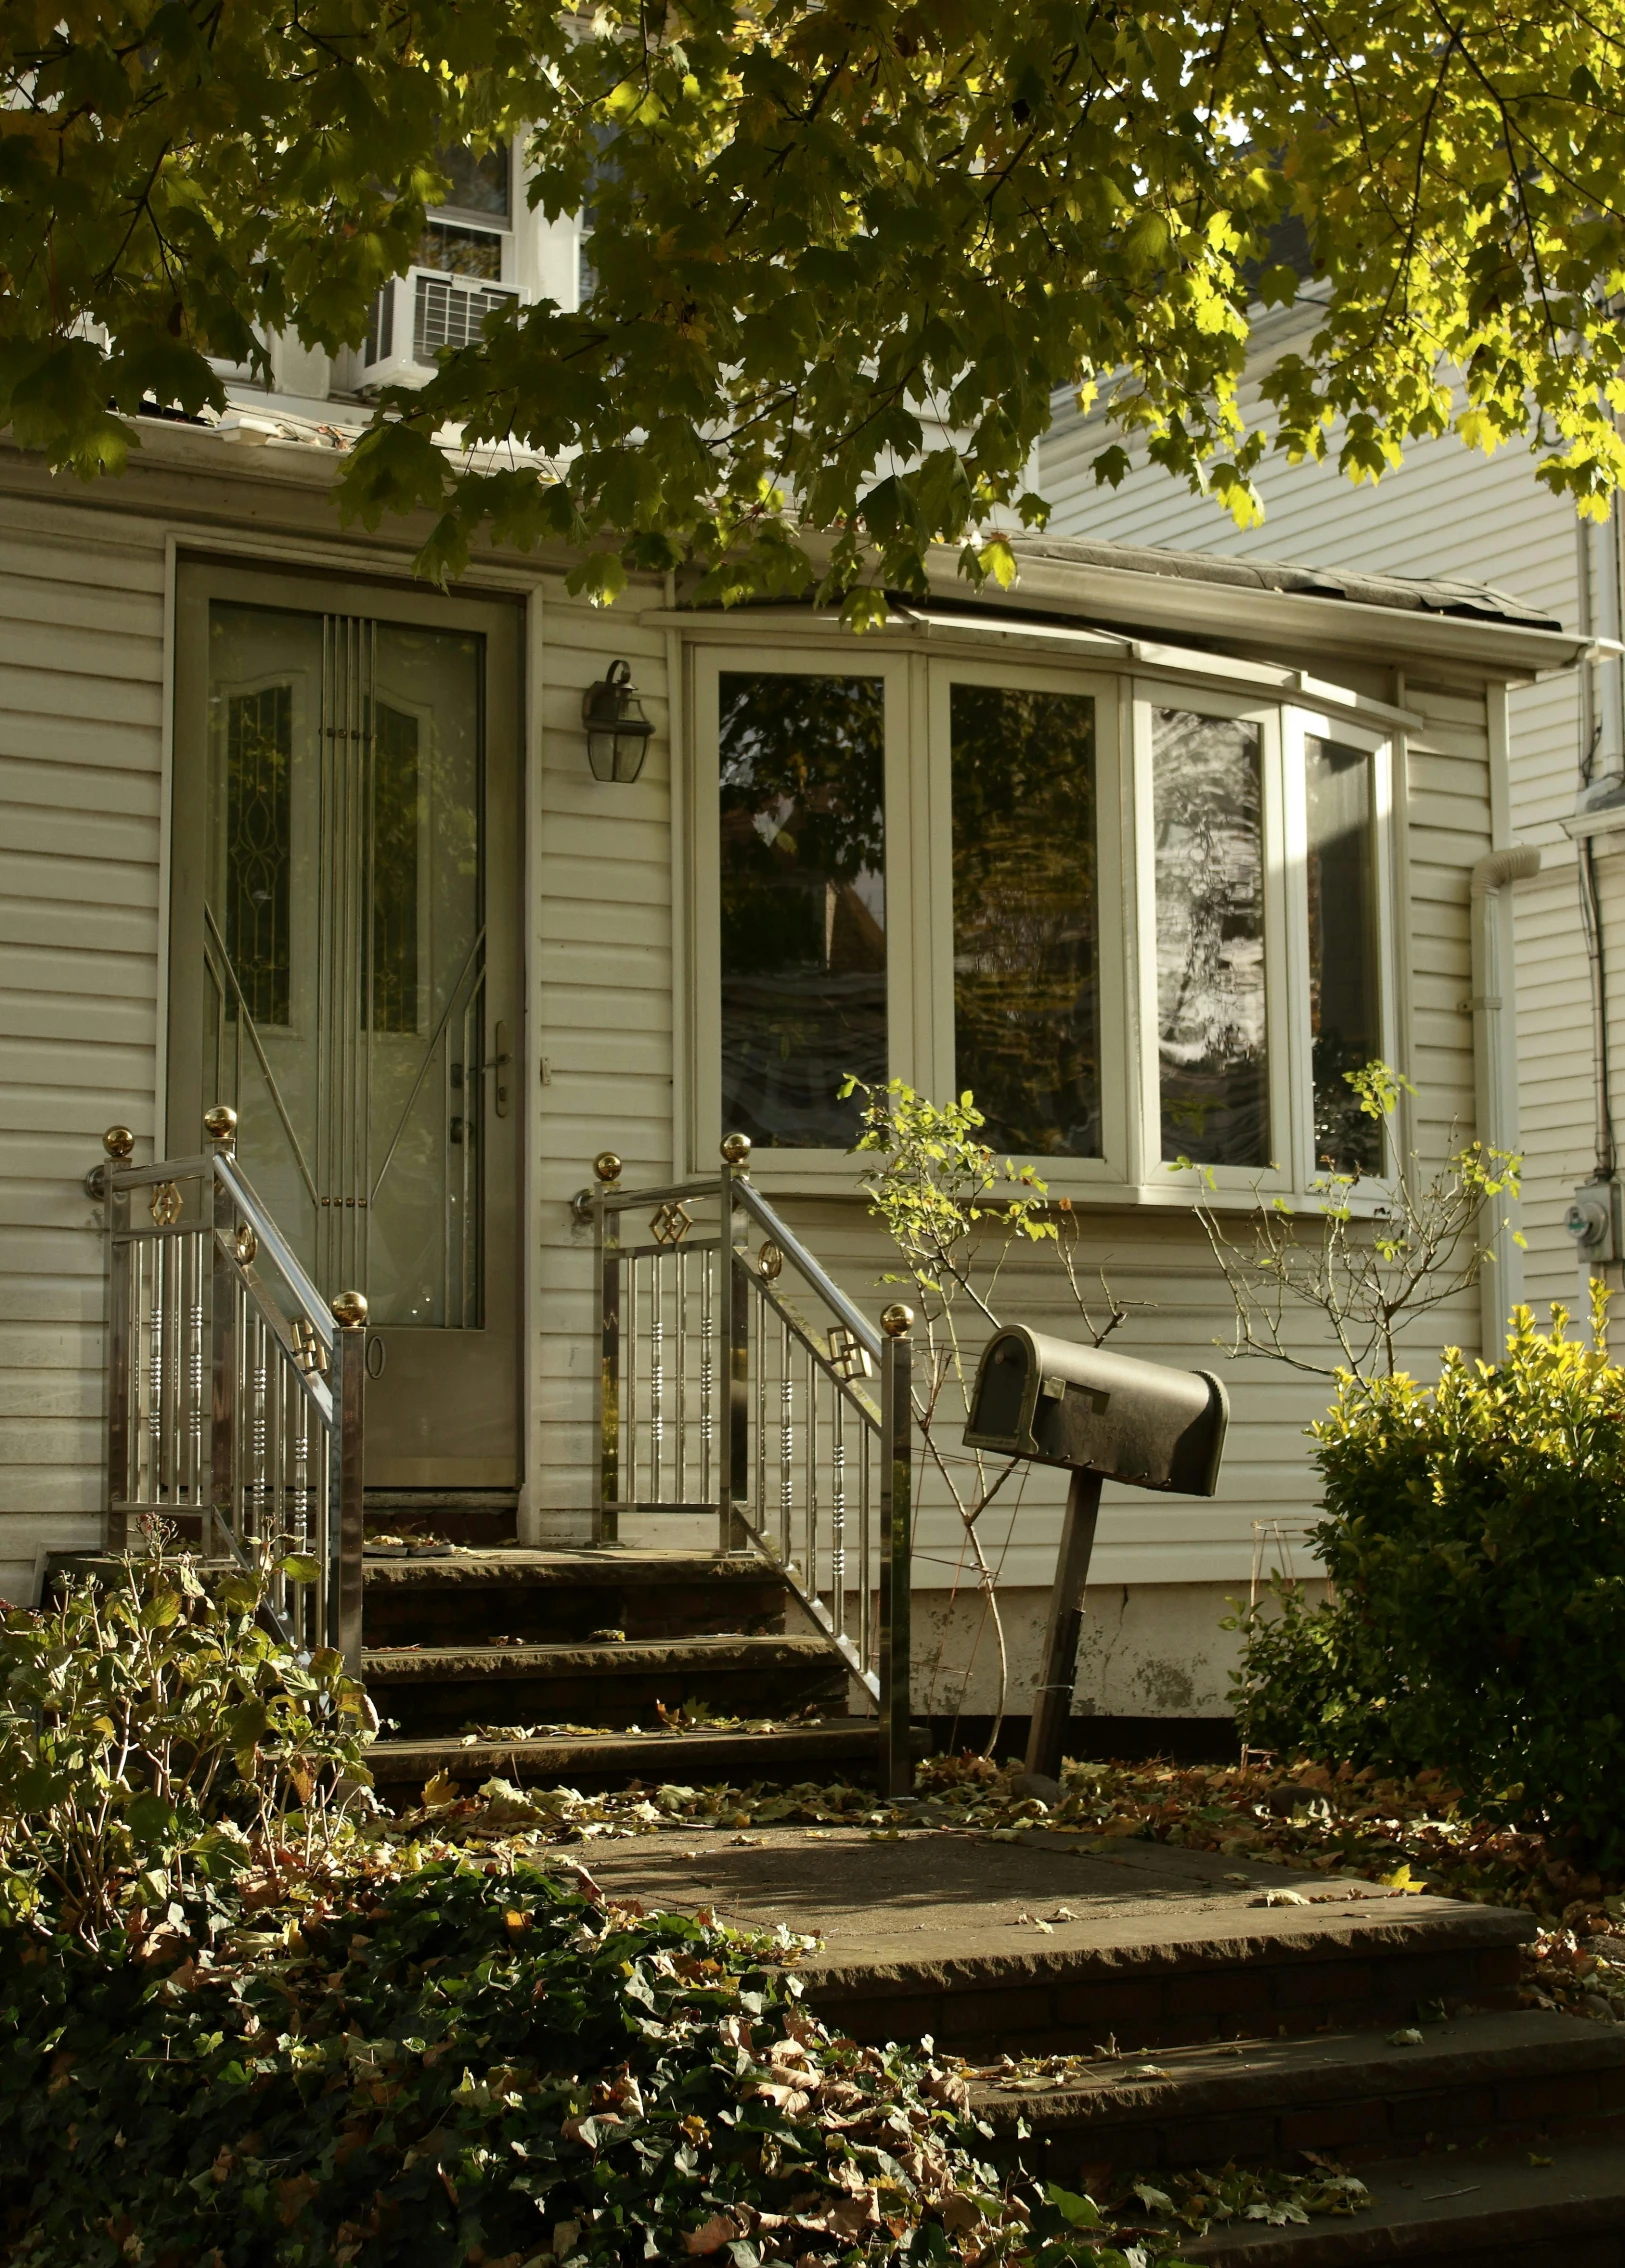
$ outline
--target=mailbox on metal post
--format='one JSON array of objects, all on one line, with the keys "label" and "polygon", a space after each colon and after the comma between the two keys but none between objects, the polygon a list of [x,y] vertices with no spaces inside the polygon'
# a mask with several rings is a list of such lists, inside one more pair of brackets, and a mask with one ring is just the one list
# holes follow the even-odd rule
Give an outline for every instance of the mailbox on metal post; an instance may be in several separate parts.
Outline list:
[{"label": "mailbox on metal post", "polygon": [[1027,1756],[1028,1771],[1058,1778],[1075,1683],[1083,1601],[1104,1479],[1145,1488],[1208,1496],[1215,1494],[1228,1416],[1225,1388],[1212,1373],[1179,1370],[1051,1337],[1014,1324],[999,1329],[987,1344],[978,1369],[963,1441],[971,1449],[1062,1467],[1072,1473],[1047,1633],[1044,1671],[1035,1699]]}]

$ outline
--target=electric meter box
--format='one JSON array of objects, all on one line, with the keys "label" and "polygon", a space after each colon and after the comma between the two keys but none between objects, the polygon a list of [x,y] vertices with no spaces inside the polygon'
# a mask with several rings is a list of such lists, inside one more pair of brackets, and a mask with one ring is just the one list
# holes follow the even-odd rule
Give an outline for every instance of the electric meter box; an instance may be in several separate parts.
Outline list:
[{"label": "electric meter box", "polygon": [[1576,1241],[1578,1257],[1582,1263],[1605,1264],[1625,1259],[1625,1223],[1622,1219],[1622,1190],[1617,1178],[1598,1176],[1576,1188],[1563,1224]]},{"label": "electric meter box", "polygon": [[1223,1384],[1210,1373],[1175,1369],[1034,1332],[1022,1325],[1002,1327],[987,1344],[977,1372],[964,1442],[968,1448],[1031,1460],[1154,1490],[1211,1496],[1216,1492],[1229,1405]]}]

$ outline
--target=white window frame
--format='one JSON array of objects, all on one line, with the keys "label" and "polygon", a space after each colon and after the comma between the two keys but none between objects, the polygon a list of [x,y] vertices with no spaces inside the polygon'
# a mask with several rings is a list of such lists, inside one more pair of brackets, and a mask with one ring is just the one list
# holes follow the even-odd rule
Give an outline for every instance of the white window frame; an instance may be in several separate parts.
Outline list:
[{"label": "white window frame", "polygon": [[[725,1128],[720,1121],[721,1011],[719,787],[719,677],[732,672],[833,677],[880,677],[884,687],[885,871],[888,1073],[916,1084],[917,1030],[914,1002],[919,924],[910,850],[923,834],[914,810],[914,769],[910,761],[910,658],[848,640],[846,647],[828,643],[817,649],[760,644],[708,645],[692,648],[693,734],[692,858],[694,923],[689,956],[693,979],[690,1026],[699,1072],[693,1083],[692,1171],[711,1172]],[[850,1193],[855,1163],[849,1150],[759,1147],[753,1152],[752,1173],[765,1187]]]},{"label": "white window frame", "polygon": [[[1307,871],[1308,856],[1305,740],[1314,737],[1361,749],[1372,758],[1372,826],[1377,952],[1379,1056],[1389,1066],[1399,1066],[1402,1052],[1397,1021],[1399,982],[1394,872],[1394,752],[1391,738],[1353,721],[1289,704],[1282,711],[1283,754],[1287,820],[1288,944],[1293,959],[1289,977],[1295,1059],[1292,1100],[1296,1189],[1308,1197],[1324,1192],[1332,1180],[1315,1158]],[[1395,1196],[1399,1167],[1393,1116],[1382,1126],[1383,1166],[1377,1174],[1360,1176],[1356,1191],[1363,1206]]]},{"label": "white window frame", "polygon": [[493,280],[512,287],[520,285],[517,254],[518,225],[522,210],[523,177],[517,147],[511,142],[504,145],[508,171],[508,212],[504,219],[453,204],[438,204],[425,207],[425,223],[434,223],[500,238],[499,275]]},{"label": "white window frame", "polygon": [[[1140,947],[1139,1063],[1128,1070],[1138,1095],[1139,1183],[1148,1194],[1190,1204],[1206,1193],[1291,1194],[1295,1187],[1292,1039],[1281,704],[1143,678],[1134,680],[1134,775],[1131,811],[1137,893],[1135,932]],[[1264,871],[1264,949],[1269,1155],[1262,1164],[1182,1167],[1161,1157],[1161,1105],[1156,936],[1153,716],[1160,708],[1254,725],[1259,729]]]},{"label": "white window frame", "polygon": [[[1330,1178],[1314,1164],[1304,740],[1313,734],[1371,755],[1381,1058],[1405,1069],[1397,898],[1397,753],[1390,729],[1291,700],[1284,690],[1238,690],[1112,667],[1109,658],[1034,655],[933,639],[932,650],[882,634],[857,642],[839,629],[777,620],[768,635],[688,636],[688,897],[680,961],[687,977],[675,1020],[692,1069],[679,1141],[688,1172],[711,1172],[722,1133],[720,1085],[721,1014],[718,677],[725,672],[878,676],[885,686],[886,892],[888,1071],[938,1102],[956,1094],[950,686],[965,683],[1092,695],[1095,700],[1102,1158],[1026,1157],[1055,1197],[1184,1210],[1205,1199],[1227,1210],[1274,1197],[1312,1204]],[[1182,1169],[1160,1157],[1152,711],[1161,707],[1256,724],[1260,731],[1270,1158],[1264,1165]],[[816,1196],[853,1193],[856,1161],[848,1150],[757,1149],[752,1172],[767,1190]],[[1380,1211],[1392,1199],[1398,1167],[1395,1128],[1387,1126],[1384,1173],[1361,1177],[1349,1202],[1358,1214]]]}]

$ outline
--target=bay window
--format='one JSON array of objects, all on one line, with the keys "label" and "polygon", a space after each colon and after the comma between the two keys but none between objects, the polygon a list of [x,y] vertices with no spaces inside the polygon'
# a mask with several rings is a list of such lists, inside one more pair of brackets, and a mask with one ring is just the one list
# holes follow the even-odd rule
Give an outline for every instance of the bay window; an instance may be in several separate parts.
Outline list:
[{"label": "bay window", "polygon": [[1201,1191],[1308,1191],[1332,1171],[1379,1179],[1391,1163],[1346,1074],[1395,1055],[1387,840],[1388,748],[1351,695],[1349,717],[1091,668],[813,643],[697,647],[694,656],[692,984],[694,1163],[728,1130],[744,1131],[785,1186],[848,1187],[860,1103],[839,1093],[848,1073],[875,1085],[894,1075],[937,1099],[971,1091],[997,1153],[1034,1162],[1054,1192],[1187,1204]]}]

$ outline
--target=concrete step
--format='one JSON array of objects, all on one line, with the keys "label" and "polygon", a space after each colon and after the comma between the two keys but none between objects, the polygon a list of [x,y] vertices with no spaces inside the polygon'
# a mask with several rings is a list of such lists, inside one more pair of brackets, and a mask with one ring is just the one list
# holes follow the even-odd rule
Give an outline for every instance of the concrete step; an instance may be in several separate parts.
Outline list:
[{"label": "concrete step", "polygon": [[1423,2024],[1421,2044],[1396,2044],[1379,2031],[1165,2049],[1154,2060],[1128,2055],[1041,2089],[981,2083],[973,2091],[978,2115],[994,2128],[997,2155],[1050,2179],[1081,2187],[1105,2172],[1146,2172],[1196,2165],[1214,2169],[1231,2160],[1293,2167],[1307,2150],[1353,2165],[1431,2150],[1542,2151],[1555,2128],[1572,2140],[1612,2133],[1625,2148],[1625,2028],[1530,2008]]},{"label": "concrete step", "polygon": [[1616,2141],[1573,2143],[1557,2140],[1534,2154],[1551,2162],[1532,2166],[1527,2155],[1499,2163],[1460,2151],[1447,2157],[1407,2158],[1360,2169],[1372,2205],[1348,2218],[1322,2218],[1286,2228],[1236,2223],[1180,2245],[1181,2258],[1222,2268],[1389,2268],[1389,2264],[1449,2264],[1449,2268],[1625,2268],[1625,2149]]},{"label": "concrete step", "polygon": [[810,1708],[845,1709],[848,1678],[846,1668],[822,1637],[780,1635],[714,1635],[676,1639],[639,1639],[603,1644],[530,1644],[367,1649],[362,1674],[380,1714],[397,1721],[403,1736],[420,1738],[458,1733],[474,1723],[579,1723],[607,1729],[659,1725],[657,1702],[671,1711],[696,1702],[717,1715],[784,1718]]},{"label": "concrete step", "polygon": [[656,1904],[689,1910],[705,1903],[733,1918],[820,1935],[821,1948],[799,1966],[808,2002],[822,2018],[866,2043],[931,2035],[943,2046],[982,2063],[1001,2055],[1089,2054],[1102,2044],[1149,2050],[1204,2041],[1400,2028],[1435,2006],[1453,2013],[1515,2006],[1521,1947],[1536,1931],[1530,1914],[1347,1883],[1126,1839],[1035,1834],[1011,1843],[948,1830],[879,1838],[858,1831],[771,1828],[747,1849],[718,1843],[678,1850],[669,1836],[610,1847],[592,1861],[602,1881]]},{"label": "concrete step", "polygon": [[874,1781],[879,1733],[874,1719],[840,1717],[812,1726],[750,1732],[578,1736],[520,1742],[384,1740],[369,1750],[368,1761],[379,1787],[393,1794],[414,1793],[441,1772],[466,1785],[469,1792],[493,1776],[521,1784],[562,1784],[584,1792],[622,1786],[635,1779],[652,1788],[668,1782],[691,1786],[786,1784],[835,1776],[861,1784]]},{"label": "concrete step", "polygon": [[494,1546],[517,1537],[517,1489],[394,1489],[373,1487],[365,1489],[363,1508],[366,1530],[371,1533],[432,1534],[470,1546]]},{"label": "concrete step", "polygon": [[788,1593],[782,1577],[752,1556],[655,1551],[555,1551],[509,1547],[456,1551],[442,1557],[368,1556],[364,1562],[364,1619],[370,1648],[417,1642],[432,1648],[482,1642],[493,1634],[520,1635],[541,1644],[579,1644],[600,1628],[620,1628],[629,1639],[677,1638],[726,1633],[764,1634],[783,1629]]}]

